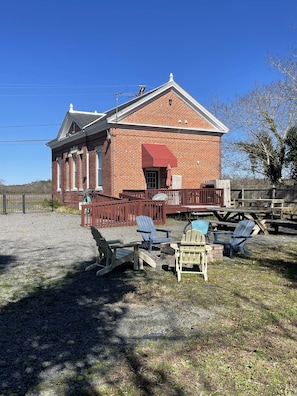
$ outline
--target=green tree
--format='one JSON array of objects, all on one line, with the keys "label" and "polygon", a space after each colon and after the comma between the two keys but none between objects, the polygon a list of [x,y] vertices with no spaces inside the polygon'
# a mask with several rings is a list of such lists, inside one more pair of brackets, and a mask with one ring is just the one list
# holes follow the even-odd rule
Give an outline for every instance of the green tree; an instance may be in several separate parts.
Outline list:
[{"label": "green tree", "polygon": [[264,176],[269,179],[272,184],[275,184],[280,182],[282,176],[282,172],[284,161],[284,145],[281,141],[278,148],[274,147],[271,137],[265,131],[262,136],[258,138],[258,142],[254,143],[238,142],[237,144],[244,152],[248,154],[251,166],[251,170],[254,175],[258,170],[262,168]]},{"label": "green tree", "polygon": [[290,170],[290,177],[293,179],[297,180],[297,126],[293,126],[295,127],[290,128],[287,134],[286,139],[286,150],[287,148],[286,157],[286,163]]}]

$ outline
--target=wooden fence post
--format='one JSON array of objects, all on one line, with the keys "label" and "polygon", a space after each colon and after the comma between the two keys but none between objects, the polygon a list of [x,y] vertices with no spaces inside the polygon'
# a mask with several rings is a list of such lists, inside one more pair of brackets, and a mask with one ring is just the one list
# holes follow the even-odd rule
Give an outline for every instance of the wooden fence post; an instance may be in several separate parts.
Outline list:
[{"label": "wooden fence post", "polygon": [[275,199],[276,197],[276,187],[274,184],[272,187],[272,199]]}]

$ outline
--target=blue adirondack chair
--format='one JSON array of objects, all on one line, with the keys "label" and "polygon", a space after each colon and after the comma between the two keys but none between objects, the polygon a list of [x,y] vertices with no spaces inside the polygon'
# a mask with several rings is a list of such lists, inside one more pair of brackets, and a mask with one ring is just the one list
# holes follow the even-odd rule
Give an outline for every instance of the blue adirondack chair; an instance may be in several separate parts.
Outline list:
[{"label": "blue adirondack chair", "polygon": [[[154,245],[158,245],[162,243],[170,243],[170,232],[172,231],[158,228],[155,228],[152,218],[142,215],[136,217],[136,222],[138,227],[137,232],[140,232],[143,239],[142,246],[140,247],[147,248],[150,253]],[[167,235],[162,238],[157,232],[162,233]]]},{"label": "blue adirondack chair", "polygon": [[193,229],[196,230],[200,231],[206,238],[207,242],[209,242],[209,234],[211,226],[210,227],[210,222],[207,220],[198,219],[198,220],[189,221],[189,222],[184,228],[184,234],[189,230]]},{"label": "blue adirondack chair", "polygon": [[[225,251],[227,250],[230,258],[233,258],[235,252],[240,252],[246,254],[251,254],[245,247],[246,240],[251,237],[252,232],[255,226],[255,222],[251,220],[241,220],[238,224],[233,232],[227,231],[214,231],[214,244],[219,244],[224,245]],[[232,237],[227,241],[223,241],[220,237],[224,236],[229,235]]]}]

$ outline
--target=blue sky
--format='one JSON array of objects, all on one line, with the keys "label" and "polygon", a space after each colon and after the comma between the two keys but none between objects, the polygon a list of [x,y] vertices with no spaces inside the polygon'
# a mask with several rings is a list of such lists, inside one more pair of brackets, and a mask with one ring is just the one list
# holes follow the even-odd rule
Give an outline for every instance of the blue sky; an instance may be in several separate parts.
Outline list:
[{"label": "blue sky", "polygon": [[0,181],[6,185],[27,183],[51,178],[51,157],[46,142],[56,137],[60,126],[71,102],[76,110],[102,112],[116,106],[115,94],[122,92],[126,94],[119,97],[119,103],[129,100],[129,95],[138,92],[139,85],[146,85],[146,91],[168,82],[170,72],[174,74],[174,80],[204,106],[209,107],[212,97],[227,101],[250,90],[255,82],[268,83],[279,76],[266,62],[267,55],[287,56],[296,48],[297,28],[297,0],[185,0],[179,3],[166,0],[51,0],[46,2],[42,0],[5,0],[1,3],[0,22]]}]

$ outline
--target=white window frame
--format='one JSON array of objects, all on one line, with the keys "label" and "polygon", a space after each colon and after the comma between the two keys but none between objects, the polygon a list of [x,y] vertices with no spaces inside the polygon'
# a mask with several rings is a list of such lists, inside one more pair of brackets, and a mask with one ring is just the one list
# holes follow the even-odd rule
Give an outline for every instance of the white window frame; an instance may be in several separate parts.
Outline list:
[{"label": "white window frame", "polygon": [[72,156],[72,181],[71,186],[72,184],[71,190],[76,191],[78,190],[78,166],[77,161],[78,163],[78,158],[76,153],[73,153]]},{"label": "white window frame", "polygon": [[[102,146],[96,148],[96,189],[99,190],[103,190],[103,159]],[[100,176],[99,174],[100,171]],[[101,185],[100,183],[101,181]]]},{"label": "white window frame", "polygon": [[62,187],[62,159],[63,158],[59,157],[57,159],[56,157],[57,169],[57,190],[58,192],[61,191]]},{"label": "white window frame", "polygon": [[65,165],[64,163],[65,168],[66,182],[65,189],[66,191],[70,191],[70,184],[71,180],[70,169],[70,157],[68,154],[67,157],[65,159]]}]

